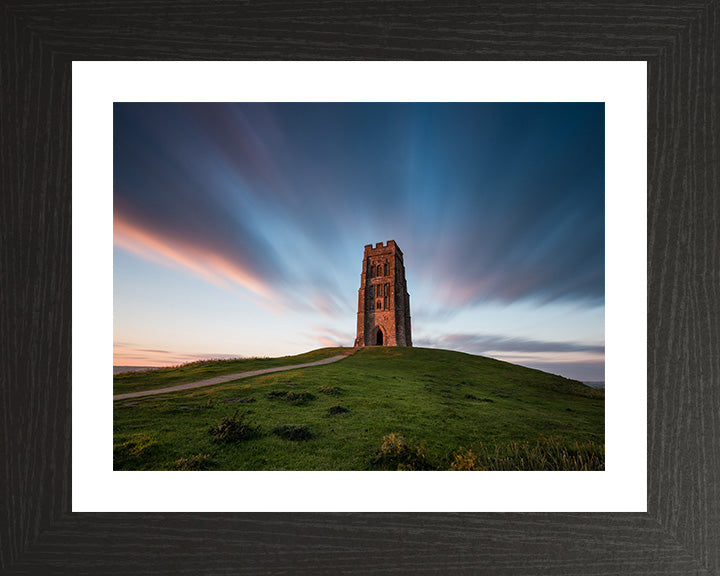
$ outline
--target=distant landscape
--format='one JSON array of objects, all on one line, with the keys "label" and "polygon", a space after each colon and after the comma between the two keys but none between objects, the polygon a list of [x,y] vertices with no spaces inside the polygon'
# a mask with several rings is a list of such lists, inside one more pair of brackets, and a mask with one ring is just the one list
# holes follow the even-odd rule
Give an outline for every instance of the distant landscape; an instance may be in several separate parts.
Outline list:
[{"label": "distant landscape", "polygon": [[[554,375],[489,358],[445,350],[410,347],[367,347],[336,363],[264,375],[195,389],[114,402],[114,470],[604,470],[604,389]],[[195,362],[178,367],[114,375],[114,394],[155,389],[227,374],[312,361],[350,351],[342,348],[324,348],[294,357]]]},{"label": "distant landscape", "polygon": [[114,375],[127,372],[133,372],[149,370],[155,369],[159,369],[161,367],[139,366],[113,366],[113,373]]}]

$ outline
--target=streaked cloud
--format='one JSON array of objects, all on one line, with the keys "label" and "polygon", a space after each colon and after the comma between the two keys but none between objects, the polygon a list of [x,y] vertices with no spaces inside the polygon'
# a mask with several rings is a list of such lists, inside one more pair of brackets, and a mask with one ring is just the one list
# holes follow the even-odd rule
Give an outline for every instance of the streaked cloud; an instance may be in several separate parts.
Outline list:
[{"label": "streaked cloud", "polygon": [[604,354],[604,345],[564,342],[543,341],[516,337],[509,337],[496,334],[460,334],[451,333],[440,335],[434,338],[422,337],[417,340],[417,345],[424,346],[463,350],[479,354],[487,354],[491,352],[537,353],[558,353],[579,352],[589,354]]},{"label": "streaked cloud", "polygon": [[121,212],[116,211],[114,225],[114,244],[139,256],[162,264],[181,267],[216,285],[227,287],[233,284],[247,289],[268,299],[273,295],[268,280],[250,266],[237,257],[225,255],[221,252],[213,249],[200,242],[196,243],[184,238],[165,235],[150,228],[143,228],[132,222],[125,220]]}]

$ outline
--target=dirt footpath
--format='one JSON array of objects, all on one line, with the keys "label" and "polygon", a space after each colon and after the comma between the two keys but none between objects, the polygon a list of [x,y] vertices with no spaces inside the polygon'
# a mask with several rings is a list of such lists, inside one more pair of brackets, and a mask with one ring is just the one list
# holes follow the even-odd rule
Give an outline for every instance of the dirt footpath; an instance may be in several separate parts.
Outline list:
[{"label": "dirt footpath", "polygon": [[313,362],[303,364],[271,368],[251,371],[215,377],[199,381],[163,388],[116,395],[113,396],[113,400],[122,400],[166,393],[197,388],[264,374],[332,363],[341,360],[351,354],[342,354]]}]

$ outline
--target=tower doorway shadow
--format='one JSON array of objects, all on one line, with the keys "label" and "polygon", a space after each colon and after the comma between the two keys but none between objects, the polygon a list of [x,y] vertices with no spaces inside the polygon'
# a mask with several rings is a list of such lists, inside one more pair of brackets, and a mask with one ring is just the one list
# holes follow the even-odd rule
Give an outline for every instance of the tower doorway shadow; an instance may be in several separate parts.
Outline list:
[{"label": "tower doorway shadow", "polygon": [[383,344],[383,335],[382,330],[378,329],[377,331],[376,344],[378,346],[382,346]]}]

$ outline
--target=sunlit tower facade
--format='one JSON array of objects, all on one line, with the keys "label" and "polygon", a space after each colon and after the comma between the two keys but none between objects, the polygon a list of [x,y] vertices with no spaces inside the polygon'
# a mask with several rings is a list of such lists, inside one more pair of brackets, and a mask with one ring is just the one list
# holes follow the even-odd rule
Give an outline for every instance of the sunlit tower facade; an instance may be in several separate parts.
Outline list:
[{"label": "sunlit tower facade", "polygon": [[369,346],[412,346],[410,307],[402,252],[394,240],[389,240],[385,246],[381,241],[374,246],[365,245],[358,301],[357,328],[356,347]]}]

